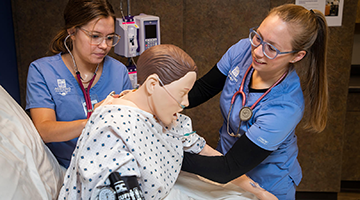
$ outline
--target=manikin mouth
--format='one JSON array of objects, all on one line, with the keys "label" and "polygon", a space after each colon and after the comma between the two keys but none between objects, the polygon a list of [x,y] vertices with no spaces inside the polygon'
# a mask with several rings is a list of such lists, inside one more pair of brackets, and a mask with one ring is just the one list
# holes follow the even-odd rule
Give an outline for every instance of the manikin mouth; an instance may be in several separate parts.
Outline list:
[{"label": "manikin mouth", "polygon": [[178,113],[174,113],[173,116],[173,122],[176,122],[178,118]]}]

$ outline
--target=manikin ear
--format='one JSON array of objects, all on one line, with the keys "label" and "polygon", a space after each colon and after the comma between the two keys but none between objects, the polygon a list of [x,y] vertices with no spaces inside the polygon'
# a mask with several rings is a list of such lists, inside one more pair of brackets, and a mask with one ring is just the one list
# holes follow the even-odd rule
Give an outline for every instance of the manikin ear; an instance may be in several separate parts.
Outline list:
[{"label": "manikin ear", "polygon": [[293,63],[295,63],[299,61],[304,58],[305,54],[306,56],[306,51],[302,50],[302,51],[297,52],[294,56],[290,62]]},{"label": "manikin ear", "polygon": [[145,81],[142,86],[143,86],[147,93],[148,94],[150,95],[153,94],[154,91],[157,84],[158,86],[159,82],[159,78],[157,74],[153,74],[149,76],[148,76],[146,80]]}]

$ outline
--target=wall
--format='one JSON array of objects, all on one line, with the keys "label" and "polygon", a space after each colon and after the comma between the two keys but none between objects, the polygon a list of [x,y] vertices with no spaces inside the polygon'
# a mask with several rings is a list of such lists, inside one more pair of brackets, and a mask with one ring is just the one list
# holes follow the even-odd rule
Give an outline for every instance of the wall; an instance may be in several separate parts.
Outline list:
[{"label": "wall", "polygon": [[360,30],[360,0],[358,0],[357,8],[356,23],[354,39],[353,49],[352,60],[352,65],[360,65]]},{"label": "wall", "polygon": [[[354,38],[352,58],[351,64],[354,65],[360,65],[360,55],[359,57],[360,53],[360,29],[358,33],[355,33]],[[359,25],[359,29],[360,27],[360,23],[359,23],[358,27]]]},{"label": "wall", "polygon": [[[360,138],[360,122],[359,124],[360,118],[360,91],[354,92],[350,91],[348,95],[347,106],[346,122],[345,135],[343,149],[344,157],[343,155],[341,180],[348,181],[360,181],[360,173],[359,169],[360,163],[360,148],[359,144]],[[360,79],[360,75],[356,78]]]},{"label": "wall", "polygon": [[360,0],[359,0],[357,6],[356,22],[356,23],[360,23]]},{"label": "wall", "polygon": [[[136,15],[142,12],[147,14],[156,15],[160,17],[162,43],[170,43],[181,47],[193,57],[199,68],[199,77],[213,67],[229,47],[240,39],[248,36],[249,27],[258,26],[271,8],[285,3],[294,3],[294,1],[284,0],[255,0],[251,1],[241,0],[199,0],[195,1],[187,0],[180,1],[176,0],[139,0],[131,2],[131,14]],[[300,191],[322,191],[337,192],[340,188],[342,146],[345,120],[345,108],[347,96],[347,89],[350,72],[351,55],[354,27],[356,7],[357,0],[347,0],[344,4],[343,26],[330,28],[328,61],[330,100],[328,125],[324,132],[316,134],[306,132],[299,127],[297,133],[299,140],[299,160],[303,170],[304,177],[298,189]],[[62,14],[66,1],[46,1],[36,0],[30,1],[12,0],[13,6],[16,46],[17,50],[22,106],[26,105],[24,101],[27,69],[30,62],[45,55],[49,42],[56,32],[63,25]],[[204,104],[196,108],[186,111],[193,119],[195,130],[206,138],[209,144],[215,147],[218,139],[218,130],[223,122],[219,109],[219,95]],[[109,0],[116,9],[116,14],[120,17],[120,11],[118,7],[120,0]],[[111,55],[122,61],[127,60],[111,53]],[[126,3],[124,7],[126,15]]]},{"label": "wall", "polygon": [[344,135],[343,148],[342,171],[341,179],[344,181],[360,181],[360,173],[359,169],[360,163],[360,147],[358,143],[360,140],[360,124],[358,123],[360,119],[360,57],[360,0],[358,0],[354,39],[354,43],[353,45],[351,75],[349,83],[349,92],[347,100],[347,108],[345,130]]}]

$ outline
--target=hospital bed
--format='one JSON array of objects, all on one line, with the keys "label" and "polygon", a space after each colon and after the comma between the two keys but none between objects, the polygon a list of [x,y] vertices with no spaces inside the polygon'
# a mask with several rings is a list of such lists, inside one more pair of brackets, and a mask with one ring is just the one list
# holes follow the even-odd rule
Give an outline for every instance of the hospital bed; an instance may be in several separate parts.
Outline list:
[{"label": "hospital bed", "polygon": [[[63,182],[64,171],[60,166],[53,155],[44,143],[38,133],[31,120],[24,111],[10,95],[0,85],[0,199],[19,199],[23,200],[32,199],[36,200],[45,199],[57,199],[58,192]],[[198,176],[182,171],[174,187],[165,200],[208,200],[212,199],[217,200],[242,200],[257,199],[253,195],[230,183],[224,185],[215,183]]]}]

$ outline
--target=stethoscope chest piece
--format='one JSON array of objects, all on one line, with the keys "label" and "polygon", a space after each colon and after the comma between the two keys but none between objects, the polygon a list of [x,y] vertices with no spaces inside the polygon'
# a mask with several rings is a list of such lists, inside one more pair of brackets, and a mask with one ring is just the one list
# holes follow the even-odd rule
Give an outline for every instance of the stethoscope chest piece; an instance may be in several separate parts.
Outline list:
[{"label": "stethoscope chest piece", "polygon": [[[244,86],[245,80],[252,66],[250,65],[245,73],[240,86],[239,91],[235,92],[231,99],[229,111],[227,117],[227,126],[226,126],[228,134],[233,137],[240,137],[239,131],[240,127],[242,121],[245,122],[251,119],[251,118],[253,114],[253,110],[258,103],[271,91],[271,89],[281,82],[285,77],[287,75],[288,71],[287,71],[263,94],[257,99],[255,103],[250,107],[245,106],[246,100],[246,96],[243,90]],[[235,98],[238,94],[241,94],[243,98],[242,99],[242,108],[240,109],[239,116],[240,119],[236,134],[232,133],[231,134],[229,130],[230,124],[229,126],[230,116],[231,112]]]},{"label": "stethoscope chest piece", "polygon": [[253,113],[251,108],[249,107],[242,107],[242,108],[239,113],[240,120],[243,121],[247,121],[252,117]]}]

